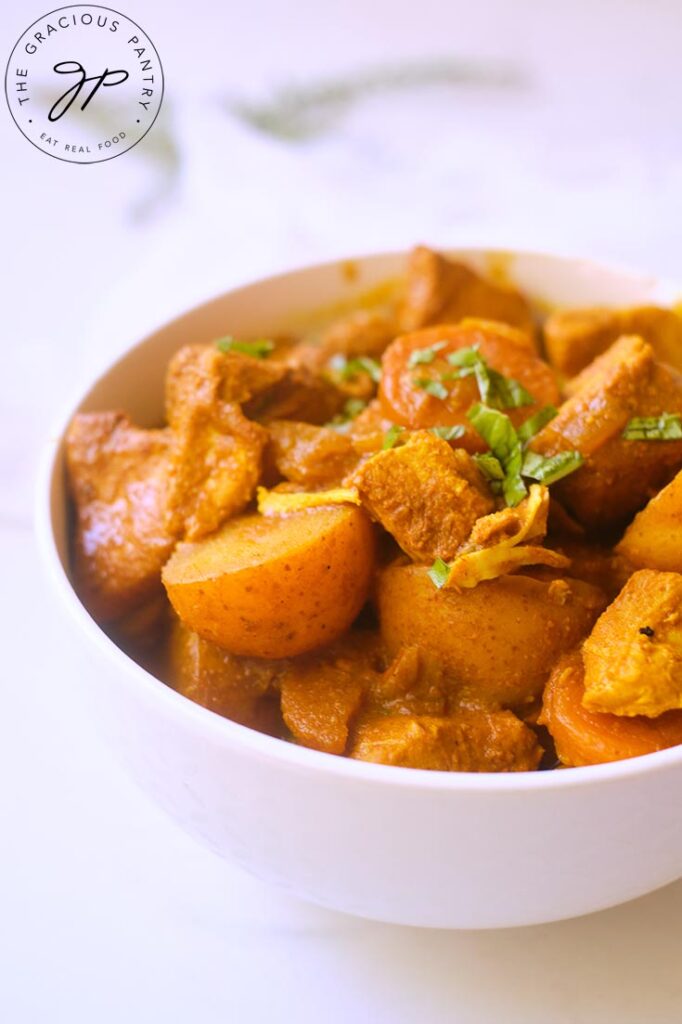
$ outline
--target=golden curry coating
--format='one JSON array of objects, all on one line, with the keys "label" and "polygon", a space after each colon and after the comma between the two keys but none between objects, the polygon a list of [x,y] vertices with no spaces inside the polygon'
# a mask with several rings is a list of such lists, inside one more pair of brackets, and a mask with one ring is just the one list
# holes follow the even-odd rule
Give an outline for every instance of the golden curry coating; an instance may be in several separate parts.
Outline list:
[{"label": "golden curry coating", "polygon": [[418,431],[410,436],[405,444],[378,453],[362,464],[350,479],[371,516],[393,535],[400,546],[415,562],[431,564],[436,558],[450,559],[469,535],[477,519],[493,510],[494,504],[489,488],[472,458],[461,449],[454,449],[444,440],[426,431]]},{"label": "golden curry coating", "polygon": [[559,760],[566,767],[576,767],[611,762],[652,753],[682,743],[682,711],[670,711],[656,718],[622,716],[589,710],[584,705],[584,667],[580,650],[576,649],[562,657],[556,664],[544,691],[542,712],[538,721],[547,728],[553,740]]},{"label": "golden curry coating", "polygon": [[349,757],[382,764],[446,771],[488,772],[531,771],[537,768],[542,756],[542,750],[534,732],[511,713],[468,709],[462,709],[450,716],[401,715],[369,716],[360,720],[354,732]]},{"label": "golden curry coating", "polygon": [[627,440],[621,435],[631,418],[658,415],[662,412],[682,413],[682,375],[656,361],[651,346],[638,337],[627,337],[619,340],[577,378],[578,389],[561,407],[558,414],[530,443],[531,450],[546,456],[575,449],[584,457],[583,466],[555,485],[555,493],[571,514],[587,527],[594,529],[614,528],[627,522],[657,489],[665,484],[682,465],[682,440],[653,444],[647,441]]},{"label": "golden curry coating", "polygon": [[527,333],[529,339],[528,344],[532,347],[533,319],[529,304],[520,292],[488,281],[460,262],[448,259],[424,246],[417,246],[409,256],[404,298],[399,312],[399,332],[414,331],[434,323],[455,323],[467,317],[476,317],[512,325]]},{"label": "golden curry coating", "polygon": [[[644,754],[682,741],[682,558],[678,536],[682,515],[682,383],[680,324],[675,313],[655,308],[559,312],[546,322],[549,359],[561,374],[578,372],[560,390],[555,371],[535,348],[532,307],[519,292],[490,282],[460,263],[421,247],[413,251],[400,295],[393,281],[374,296],[381,307],[358,309],[301,337],[184,345],[170,361],[166,381],[166,428],[144,430],[118,412],[80,414],[72,423],[65,448],[74,506],[73,569],[78,593],[112,638],[188,698],[236,722],[323,752],[389,765],[451,771],[536,771],[550,733],[563,766],[590,764]],[[648,440],[630,440],[623,435],[632,418],[652,419],[635,426]]]},{"label": "golden curry coating", "polygon": [[351,722],[361,707],[366,687],[358,661],[349,658],[291,666],[283,675],[281,686],[281,704],[283,719],[296,741],[305,746],[334,754],[343,754],[346,749]]},{"label": "golden curry coating", "polygon": [[312,489],[323,488],[340,485],[357,465],[358,456],[348,435],[331,428],[284,420],[276,420],[269,424],[269,443],[268,457],[276,472],[291,482]]},{"label": "golden curry coating", "polygon": [[297,345],[286,359],[290,366],[303,366],[322,372],[329,369],[332,358],[342,356],[348,360],[360,357],[380,357],[386,347],[395,338],[396,328],[394,317],[390,313],[377,310],[361,309],[344,316],[330,325],[317,339]]},{"label": "golden curry coating", "polygon": [[570,579],[542,580],[519,574],[500,577],[463,592],[435,588],[424,566],[394,563],[380,572],[377,583],[377,602],[382,636],[390,655],[409,643],[437,654],[440,663],[456,683],[456,691],[462,698],[494,705],[515,707],[531,701],[539,695],[557,658],[583,639],[606,604],[606,598],[599,589],[581,581]]},{"label": "golden curry coating", "polygon": [[282,664],[259,659],[241,658],[208,641],[186,628],[178,619],[174,617],[169,644],[169,665],[170,681],[176,690],[197,703],[240,724],[275,734],[282,731],[277,694],[282,668]]},{"label": "golden curry coating", "polygon": [[655,495],[629,525],[615,550],[618,556],[639,568],[648,568],[682,573],[682,472],[679,472],[669,484]]},{"label": "golden curry coating", "polygon": [[257,358],[235,351],[222,352],[214,345],[193,344],[182,347],[170,361],[166,376],[166,417],[170,428],[179,428],[189,407],[215,408],[219,403],[231,403],[242,404],[271,389],[285,377],[287,371],[283,365],[276,362]]},{"label": "golden curry coating", "polygon": [[99,622],[108,623],[132,612],[160,592],[160,573],[174,546],[175,537],[166,519],[172,437],[168,430],[146,430],[135,427],[123,412],[80,413],[73,419],[66,438],[66,461],[76,512],[73,558],[76,585],[88,609]]},{"label": "golden curry coating", "polygon": [[682,371],[682,319],[672,310],[654,306],[644,306],[625,309],[594,308],[561,310],[551,313],[544,325],[544,339],[548,360],[555,369],[569,377],[575,376],[623,335],[638,335],[651,344],[657,359]]},{"label": "golden curry coating", "polygon": [[218,402],[212,406],[188,405],[178,417],[175,428],[175,439],[168,467],[169,494],[168,515],[169,530],[186,540],[197,540],[214,532],[230,517],[242,511],[253,497],[262,469],[262,454],[268,440],[268,433],[263,427],[246,418],[237,404]]},{"label": "golden curry coating", "polygon": [[593,711],[611,712],[623,716],[643,715],[654,718],[669,710],[682,708],[682,574],[640,569],[632,575],[619,595],[601,615],[583,646],[583,657],[585,668],[585,695],[583,701],[586,708]]}]

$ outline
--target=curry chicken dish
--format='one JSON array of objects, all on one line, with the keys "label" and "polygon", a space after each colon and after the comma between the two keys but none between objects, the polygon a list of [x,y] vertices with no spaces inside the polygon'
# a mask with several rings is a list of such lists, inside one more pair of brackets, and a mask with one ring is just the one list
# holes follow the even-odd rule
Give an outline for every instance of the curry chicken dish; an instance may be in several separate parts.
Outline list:
[{"label": "curry chicken dish", "polygon": [[375,303],[366,302],[297,337],[227,337],[179,348],[167,368],[165,425],[143,430],[121,410],[76,414],[66,437],[67,467],[73,505],[72,576],[82,602],[116,643],[186,697],[240,724],[316,750],[387,765],[464,772],[526,771],[597,764],[653,752],[682,742],[682,324],[675,311],[658,307],[555,309],[546,315],[508,282],[484,278],[463,264],[419,246],[408,257],[404,278]]}]

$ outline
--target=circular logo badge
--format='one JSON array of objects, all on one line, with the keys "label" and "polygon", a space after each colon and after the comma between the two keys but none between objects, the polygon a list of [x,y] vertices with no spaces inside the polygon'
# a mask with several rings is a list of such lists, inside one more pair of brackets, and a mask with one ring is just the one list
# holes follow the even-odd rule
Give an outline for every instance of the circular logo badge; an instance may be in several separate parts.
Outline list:
[{"label": "circular logo badge", "polygon": [[74,163],[96,163],[119,156],[140,142],[154,124],[163,98],[163,72],[159,55],[150,39],[137,24],[117,11],[102,6],[85,4],[63,7],[39,18],[21,36],[10,55],[5,78],[6,97],[13,119],[26,138],[37,148],[55,158]]}]

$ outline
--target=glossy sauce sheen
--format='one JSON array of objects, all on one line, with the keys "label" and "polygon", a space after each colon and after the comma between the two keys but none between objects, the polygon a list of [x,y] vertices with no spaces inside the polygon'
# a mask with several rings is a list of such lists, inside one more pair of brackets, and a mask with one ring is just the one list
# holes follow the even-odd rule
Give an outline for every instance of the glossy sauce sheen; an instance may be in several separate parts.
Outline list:
[{"label": "glossy sauce sheen", "polygon": [[[166,377],[166,426],[145,431],[118,410],[77,415],[67,435],[67,464],[74,511],[73,570],[78,592],[93,615],[119,644],[189,698],[248,727],[331,754],[396,766],[445,771],[530,771],[558,763],[567,767],[631,757],[682,742],[682,630],[679,623],[682,559],[674,531],[682,516],[682,436],[675,435],[675,417],[682,417],[682,322],[673,310],[555,310],[540,328],[542,309],[498,274],[494,281],[421,245],[408,258],[405,279],[375,290],[372,300],[314,319],[314,327],[270,339],[229,338],[211,345],[188,343],[173,356]],[[468,414],[483,399],[481,379],[460,373],[447,357],[471,349],[489,370],[514,383],[523,404],[489,394],[488,420],[504,432],[504,444],[474,427]],[[674,420],[666,438],[631,441],[622,435],[632,420]],[[541,410],[545,418],[523,449],[515,431]],[[574,462],[555,482],[536,473],[568,455]]]}]

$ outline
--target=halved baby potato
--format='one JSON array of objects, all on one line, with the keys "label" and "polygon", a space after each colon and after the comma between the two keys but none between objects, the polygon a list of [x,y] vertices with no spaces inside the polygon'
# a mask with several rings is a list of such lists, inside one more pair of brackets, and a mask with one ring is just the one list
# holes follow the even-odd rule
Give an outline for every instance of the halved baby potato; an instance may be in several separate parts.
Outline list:
[{"label": "halved baby potato", "polygon": [[310,651],[339,637],[351,624],[366,601],[375,562],[375,547],[372,527],[366,514],[355,506],[327,506],[273,518],[252,514],[231,519],[217,534],[197,543],[179,545],[163,570],[162,580],[176,613],[190,629],[235,654],[266,658],[284,658]]},{"label": "halved baby potato", "polygon": [[522,575],[505,576],[460,593],[453,590],[436,589],[423,566],[394,563],[380,574],[377,596],[382,635],[391,655],[405,644],[415,644],[430,652],[457,681],[461,698],[479,703],[514,706],[523,704],[538,696],[557,658],[580,641],[588,632],[607,602],[604,594],[596,587],[575,579],[545,581]]}]

